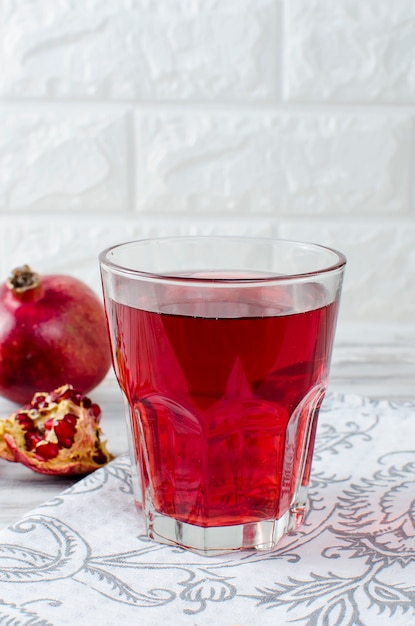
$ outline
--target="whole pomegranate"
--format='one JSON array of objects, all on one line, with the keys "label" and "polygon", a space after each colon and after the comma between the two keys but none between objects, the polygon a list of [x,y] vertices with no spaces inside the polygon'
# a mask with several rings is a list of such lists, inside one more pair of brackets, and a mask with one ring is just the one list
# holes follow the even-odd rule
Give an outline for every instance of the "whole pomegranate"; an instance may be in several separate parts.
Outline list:
[{"label": "whole pomegranate", "polygon": [[40,276],[26,265],[14,270],[6,283],[0,286],[0,394],[10,400],[20,404],[29,402],[35,392],[44,389],[53,389],[66,384],[71,384],[82,393],[86,393],[100,383],[108,371],[111,363],[110,350],[103,305],[96,294],[80,280],[66,275],[50,275]]}]

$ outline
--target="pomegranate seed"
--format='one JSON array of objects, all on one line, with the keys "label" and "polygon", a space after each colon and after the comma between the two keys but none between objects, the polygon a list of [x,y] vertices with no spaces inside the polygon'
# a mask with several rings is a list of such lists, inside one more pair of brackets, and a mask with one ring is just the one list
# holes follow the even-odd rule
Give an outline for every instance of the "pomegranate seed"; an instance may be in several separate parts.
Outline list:
[{"label": "pomegranate seed", "polygon": [[54,418],[53,417],[46,420],[45,421],[43,425],[45,430],[46,430],[50,431],[53,427]]},{"label": "pomegranate seed", "polygon": [[31,417],[26,413],[18,413],[15,417],[15,419],[23,430],[27,430],[26,431],[35,429],[34,428],[34,423]]},{"label": "pomegranate seed", "polygon": [[28,451],[32,451],[37,445],[41,440],[41,438],[38,433],[31,431],[29,431],[25,433],[25,442],[26,448]]},{"label": "pomegranate seed", "polygon": [[37,455],[41,457],[45,460],[48,460],[54,458],[58,455],[59,451],[59,445],[55,443],[42,440],[37,445],[35,450]]},{"label": "pomegranate seed", "polygon": [[46,400],[46,396],[44,395],[36,395],[31,402],[31,406],[34,408],[39,409],[43,409],[48,407],[48,404]]},{"label": "pomegranate seed", "polygon": [[55,433],[59,443],[62,447],[69,448],[71,447],[74,441],[75,430],[72,425],[66,422],[62,419],[55,423],[54,428]]},{"label": "pomegranate seed", "polygon": [[78,418],[76,415],[70,413],[66,413],[62,419],[62,420],[71,426],[75,428]]},{"label": "pomegranate seed", "polygon": [[83,407],[88,409],[89,408],[91,407],[92,403],[92,402],[89,397],[85,396],[84,398],[83,396],[82,403]]},{"label": "pomegranate seed", "polygon": [[90,413],[96,418],[98,418],[101,414],[101,409],[99,405],[94,403],[92,403],[90,409]]},{"label": "pomegranate seed", "polygon": [[60,447],[68,449],[71,448],[74,442],[74,439],[69,437],[67,438],[60,436],[59,439],[59,443]]},{"label": "pomegranate seed", "polygon": [[60,401],[66,399],[73,399],[77,392],[76,392],[71,388],[69,388],[67,389],[59,395],[57,396],[57,400]]},{"label": "pomegranate seed", "polygon": [[74,392],[74,396],[73,394],[72,400],[76,405],[81,406],[81,404],[83,400],[83,395],[79,392]]}]

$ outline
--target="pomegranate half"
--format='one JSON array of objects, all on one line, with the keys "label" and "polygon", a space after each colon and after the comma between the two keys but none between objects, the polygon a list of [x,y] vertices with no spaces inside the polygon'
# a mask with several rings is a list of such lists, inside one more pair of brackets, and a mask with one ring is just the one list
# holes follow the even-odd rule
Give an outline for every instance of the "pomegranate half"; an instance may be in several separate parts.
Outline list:
[{"label": "pomegranate half", "polygon": [[100,426],[101,410],[98,404],[93,403],[89,397],[83,395],[69,385],[65,385],[50,392],[36,392],[30,403],[12,413],[8,418],[0,420],[0,458],[14,462],[19,462],[36,472],[52,475],[73,475],[90,473],[109,462],[114,457],[107,450],[105,442],[101,439],[102,431]]},{"label": "pomegranate half", "polygon": [[103,304],[93,290],[76,278],[65,275],[40,275],[34,272],[27,265],[14,270],[8,281],[0,286],[0,395],[14,402],[21,404],[29,402],[35,392],[44,389],[53,389],[69,383],[82,393],[87,393],[101,382],[110,368],[111,356]]}]

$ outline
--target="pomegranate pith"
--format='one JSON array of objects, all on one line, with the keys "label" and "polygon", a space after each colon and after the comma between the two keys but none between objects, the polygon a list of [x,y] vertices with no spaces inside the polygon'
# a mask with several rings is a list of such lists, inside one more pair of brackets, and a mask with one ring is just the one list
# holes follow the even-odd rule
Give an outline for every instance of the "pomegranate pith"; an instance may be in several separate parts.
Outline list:
[{"label": "pomegranate pith", "polygon": [[[101,382],[110,368],[111,356],[103,304],[96,294],[86,285],[74,277],[63,275],[38,275],[27,266],[15,270],[7,282],[0,286],[0,395],[19,404],[27,403],[35,392],[41,389],[54,389],[68,383],[83,394],[87,393]],[[47,393],[38,398],[38,409],[45,402]]]}]

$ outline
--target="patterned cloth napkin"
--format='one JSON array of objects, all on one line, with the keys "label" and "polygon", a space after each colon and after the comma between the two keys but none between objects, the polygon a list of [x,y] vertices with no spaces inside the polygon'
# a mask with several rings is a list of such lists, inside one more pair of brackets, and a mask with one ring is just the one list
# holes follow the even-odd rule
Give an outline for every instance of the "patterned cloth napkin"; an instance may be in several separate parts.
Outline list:
[{"label": "patterned cloth napkin", "polygon": [[243,626],[289,624],[312,626],[327,624],[341,626],[389,625],[392,616],[394,626],[415,624],[415,404],[375,401],[352,395],[328,394],[321,410],[310,491],[310,508],[305,524],[297,531],[280,542],[278,550],[271,553],[244,552],[214,557],[201,557],[187,551],[154,543],[144,536],[144,525],[133,504],[128,457],[124,455],[31,512],[9,528],[0,532],[0,624],[40,626],[90,625],[111,626],[127,624],[191,626]]}]

